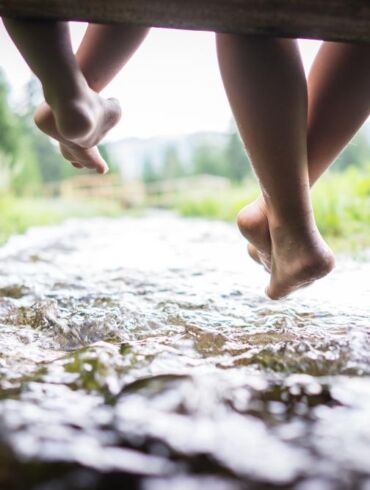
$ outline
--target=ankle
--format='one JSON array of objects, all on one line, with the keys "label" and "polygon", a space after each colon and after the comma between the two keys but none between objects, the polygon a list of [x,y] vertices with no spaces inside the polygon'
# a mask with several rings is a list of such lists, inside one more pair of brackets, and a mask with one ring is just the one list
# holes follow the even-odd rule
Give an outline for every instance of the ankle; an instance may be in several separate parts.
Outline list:
[{"label": "ankle", "polygon": [[284,206],[273,206],[265,196],[265,214],[269,224],[270,232],[274,234],[274,231],[282,230],[286,233],[298,236],[306,236],[312,234],[313,231],[317,231],[313,210],[309,200],[301,202],[291,202]]},{"label": "ankle", "polygon": [[63,136],[70,141],[73,141],[78,139],[87,137],[94,129],[94,115],[89,102],[82,99],[77,99],[75,100],[71,100],[65,103],[62,110],[59,113],[59,117],[57,121],[58,128]]},{"label": "ankle", "polygon": [[48,83],[43,85],[43,93],[46,101],[53,111],[59,111],[70,101],[77,101],[86,99],[91,89],[89,87],[84,77],[80,74],[76,74],[72,78],[60,80],[58,83]]}]

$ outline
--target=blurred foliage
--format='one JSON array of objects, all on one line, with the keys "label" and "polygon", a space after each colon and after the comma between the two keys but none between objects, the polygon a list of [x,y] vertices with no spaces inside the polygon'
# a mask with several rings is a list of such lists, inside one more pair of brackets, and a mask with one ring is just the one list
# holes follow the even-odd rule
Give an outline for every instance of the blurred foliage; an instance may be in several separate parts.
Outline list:
[{"label": "blurred foliage", "polygon": [[[100,143],[98,146],[99,151],[103,158],[106,162],[108,165],[110,174],[115,174],[119,173],[119,166],[115,159],[112,156],[110,151],[109,150],[109,144],[104,143]],[[76,172],[76,173],[80,174],[82,170]],[[90,171],[86,170],[87,173],[91,173]]]},{"label": "blurred foliage", "polygon": [[[332,167],[319,181],[313,189],[313,204],[317,223],[321,232],[335,249],[358,251],[370,246],[370,143],[364,132],[360,131],[338,157]],[[201,217],[234,221],[239,210],[258,196],[259,189],[247,156],[235,127],[232,127],[224,147],[202,143],[193,152],[187,175],[207,174],[227,177],[233,184],[230,189],[216,194],[205,189],[203,193],[196,195],[190,192],[183,192],[177,195],[171,205],[183,216]],[[153,181],[169,178],[163,166],[157,173],[149,163],[146,172]],[[177,168],[186,168],[183,164]]]},{"label": "blurred foliage", "polygon": [[245,178],[252,173],[251,166],[246,152],[241,141],[239,134],[235,128],[232,128],[229,136],[229,140],[225,149],[225,159],[227,163],[228,168],[228,172],[227,176],[234,182],[240,182]]},{"label": "blurred foliage", "polygon": [[159,180],[159,176],[157,171],[152,161],[149,157],[146,157],[143,163],[143,166],[142,179],[144,183],[151,183]]},{"label": "blurred foliage", "polygon": [[181,161],[178,155],[177,149],[173,146],[169,146],[166,150],[163,159],[162,169],[163,173],[168,179],[172,179],[176,178],[181,177],[185,174],[185,170]]},{"label": "blurred foliage", "polygon": [[179,155],[179,151],[175,145],[171,144],[165,149],[161,165],[156,166],[148,156],[144,159],[142,173],[142,180],[147,183],[168,179],[204,174],[226,177],[233,182],[239,182],[251,174],[251,167],[246,153],[243,146],[236,128],[232,126],[224,145],[216,145],[211,142],[201,142],[191,151],[190,161],[182,161]]},{"label": "blurred foliage", "polygon": [[0,153],[1,157],[0,164],[0,170],[2,177],[2,191],[17,190],[24,183],[25,185],[38,184],[40,181],[40,173],[37,164],[37,158],[33,148],[32,136],[27,130],[26,119],[16,114],[10,109],[8,101],[9,92],[9,88],[1,71],[0,74]]},{"label": "blurred foliage", "polygon": [[348,168],[354,166],[358,168],[366,168],[370,161],[370,145],[369,141],[363,132],[359,131],[354,137],[344,150],[338,157],[335,162],[332,168],[333,171],[339,172]]},{"label": "blurred foliage", "polygon": [[81,201],[22,197],[16,197],[13,195],[2,195],[0,198],[0,244],[4,243],[12,234],[21,233],[25,231],[31,226],[35,226],[57,224],[68,218],[88,218],[98,216],[102,216],[115,217],[122,216],[122,208],[118,202],[97,200]]},{"label": "blurred foliage", "polygon": [[229,221],[234,221],[240,209],[257,198],[259,194],[259,188],[253,180],[246,182],[244,186],[234,186],[228,190],[218,192],[216,196],[214,192],[210,193],[205,191],[203,195],[194,198],[184,194],[178,196],[174,206],[181,216],[192,217],[204,217],[214,219],[219,219]]},{"label": "blurred foliage", "polygon": [[[315,186],[312,192],[314,212],[318,228],[323,235],[335,249],[359,252],[370,245],[370,166],[359,169],[353,165],[341,172],[331,171],[322,177]],[[259,194],[259,189],[255,180],[247,179],[242,186],[235,186],[228,191],[216,194],[204,192],[204,195],[194,199],[186,195],[178,196],[174,206],[180,215],[188,217],[201,217],[234,221],[239,210],[247,204],[253,201]]]},{"label": "blurred foliage", "polygon": [[[232,125],[223,145],[205,141],[200,143],[192,150],[189,161],[181,161],[176,145],[170,145],[165,151],[161,165],[155,165],[148,155],[143,163],[142,180],[147,183],[191,175],[205,174],[226,177],[233,183],[239,183],[254,174],[247,153],[244,148],[236,127]],[[351,167],[365,169],[370,161],[370,143],[364,132],[360,131],[337,158],[330,171],[341,172]]]},{"label": "blurred foliage", "polygon": [[[370,166],[361,168],[350,166],[341,172],[330,171],[318,181],[312,192],[315,217],[319,228],[323,235],[330,238],[332,244],[336,244],[341,248],[349,248],[357,250],[370,246]],[[344,242],[348,243],[344,247]]]},{"label": "blurred foliage", "polygon": [[60,154],[57,144],[37,129],[33,121],[33,115],[37,106],[42,100],[39,83],[33,78],[26,84],[24,98],[15,108],[11,108],[9,103],[10,89],[2,72],[0,69],[0,173],[1,179],[0,192],[14,192],[18,194],[24,194],[37,193],[45,183],[58,181],[80,173],[66,162]]},{"label": "blurred foliage", "polygon": [[[32,122],[35,109],[42,100],[42,96],[39,84],[35,79],[31,79],[25,89],[24,100],[14,108],[9,105],[10,89],[0,69],[0,222],[1,230],[0,241],[4,241],[11,233],[22,231],[30,225],[56,223],[68,216],[116,215],[122,213],[115,204],[109,203],[71,205],[30,198],[39,194],[45,184],[57,182],[82,173],[64,161],[59,152],[57,144],[41,133]],[[234,220],[239,210],[258,195],[258,190],[249,161],[235,126],[232,126],[223,143],[221,139],[217,144],[202,142],[197,145],[186,162],[180,158],[180,152],[176,145],[169,146],[164,153],[161,166],[155,165],[149,157],[144,161],[142,179],[147,183],[165,179],[173,179],[190,175],[207,174],[228,178],[232,184],[230,190],[219,192],[215,195],[207,192],[199,196],[182,194],[177,196],[173,206],[182,216],[201,216],[229,220]],[[364,132],[359,132],[337,159],[331,170],[318,182],[313,191],[314,210],[318,225],[323,234],[333,242],[340,243],[346,238],[353,248],[370,245],[369,227],[370,219],[370,178],[368,172],[370,168],[370,143]],[[100,145],[99,149],[113,172],[118,172],[118,165],[111,159],[108,145]]]},{"label": "blurred foliage", "polygon": [[226,160],[224,154],[224,150],[212,145],[208,144],[202,144],[197,147],[194,152],[192,160],[192,170],[195,175],[200,174],[205,174],[221,176],[225,176],[227,165]]},{"label": "blurred foliage", "polygon": [[[56,182],[74,175],[78,175],[82,172],[75,169],[63,159],[56,144],[36,128],[33,121],[33,115],[36,108],[42,100],[39,83],[35,79],[31,79],[26,86],[24,100],[19,103],[16,108],[11,108],[9,103],[10,89],[0,69],[0,243],[5,242],[11,234],[23,232],[30,226],[52,224],[60,222],[68,217],[117,216],[122,215],[121,204],[110,201],[70,201],[54,199],[46,199],[32,196],[39,196],[43,186],[51,182]],[[100,146],[100,151],[109,160],[105,146]],[[110,162],[113,167],[115,162]]]}]

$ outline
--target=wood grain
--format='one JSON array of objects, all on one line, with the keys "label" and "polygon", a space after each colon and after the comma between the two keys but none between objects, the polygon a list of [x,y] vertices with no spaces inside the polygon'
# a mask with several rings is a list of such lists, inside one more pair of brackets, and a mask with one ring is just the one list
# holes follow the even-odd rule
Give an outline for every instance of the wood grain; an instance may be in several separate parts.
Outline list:
[{"label": "wood grain", "polygon": [[314,38],[319,39],[345,41],[370,42],[370,0],[0,0],[0,15],[35,18],[121,23],[162,27],[203,30],[289,37]]}]

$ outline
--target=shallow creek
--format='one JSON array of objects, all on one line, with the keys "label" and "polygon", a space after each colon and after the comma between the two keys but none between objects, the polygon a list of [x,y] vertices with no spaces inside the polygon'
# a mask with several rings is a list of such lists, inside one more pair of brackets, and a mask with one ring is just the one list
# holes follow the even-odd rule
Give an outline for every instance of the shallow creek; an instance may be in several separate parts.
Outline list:
[{"label": "shallow creek", "polygon": [[272,302],[263,295],[268,276],[246,256],[245,244],[233,225],[202,220],[184,220],[169,214],[155,214],[142,218],[104,219],[68,222],[61,226],[31,230],[27,235],[12,238],[0,251],[0,489],[74,490],[125,489],[162,490],[225,490],[290,488],[298,490],[370,489],[370,261],[339,259],[336,271],[319,283],[281,302]]}]

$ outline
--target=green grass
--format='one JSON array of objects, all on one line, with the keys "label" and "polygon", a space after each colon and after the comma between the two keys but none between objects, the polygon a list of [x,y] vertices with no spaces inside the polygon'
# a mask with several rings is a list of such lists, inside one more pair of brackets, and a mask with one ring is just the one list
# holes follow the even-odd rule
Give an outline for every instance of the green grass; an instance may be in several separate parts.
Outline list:
[{"label": "green grass", "polygon": [[[316,221],[321,233],[333,248],[338,251],[358,253],[370,246],[370,172],[360,171],[350,167],[346,172],[336,173],[328,173],[317,183],[312,192],[313,204]],[[228,191],[214,195],[206,192],[196,199],[185,196],[179,196],[173,206],[181,216],[192,217],[202,217],[234,221],[238,212],[241,208],[255,199],[259,192],[256,182],[251,180],[243,186],[233,188]]]},{"label": "green grass", "polygon": [[258,187],[254,181],[250,181],[244,186],[233,187],[227,190],[213,194],[206,192],[202,195],[195,198],[187,195],[179,195],[174,204],[174,208],[181,216],[188,217],[203,217],[211,219],[219,219],[227,221],[234,221],[239,210],[248,203],[253,201],[259,194]]},{"label": "green grass", "polygon": [[357,252],[370,246],[370,173],[362,173],[351,167],[346,172],[329,174],[319,181],[313,190],[313,203],[316,221],[321,232],[333,247],[337,249],[353,251]]},{"label": "green grass", "polygon": [[[370,173],[351,168],[341,173],[328,173],[318,182],[312,192],[315,215],[319,229],[331,246],[336,250],[358,254],[363,250],[370,247]],[[31,226],[57,224],[68,218],[88,218],[98,216],[118,217],[125,213],[117,202],[105,201],[74,201],[51,199],[25,198],[16,198],[12,196],[0,196],[0,244],[5,242],[12,234],[21,233]],[[243,186],[234,187],[223,192],[212,193],[206,192],[195,197],[188,194],[178,195],[171,205],[182,217],[200,217],[230,221],[234,221],[239,210],[258,196],[259,190],[255,181],[250,180]]]},{"label": "green grass", "polygon": [[121,216],[123,212],[122,208],[116,203],[108,201],[74,201],[53,199],[23,198],[17,198],[13,196],[8,195],[4,196],[0,196],[0,244],[4,243],[12,234],[23,233],[28,227],[35,226],[57,224],[68,218],[86,218],[98,216],[107,216],[114,217]]}]

